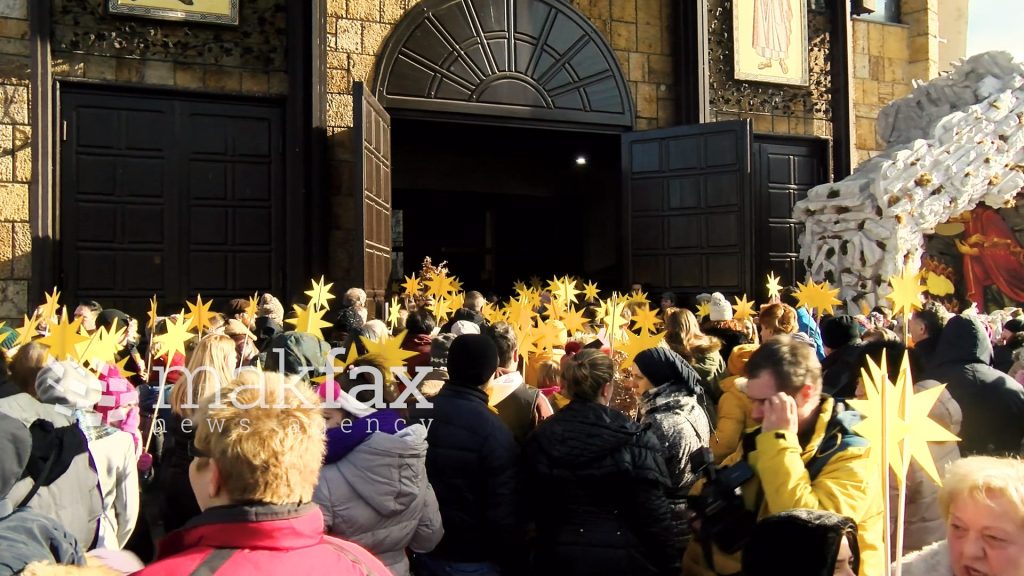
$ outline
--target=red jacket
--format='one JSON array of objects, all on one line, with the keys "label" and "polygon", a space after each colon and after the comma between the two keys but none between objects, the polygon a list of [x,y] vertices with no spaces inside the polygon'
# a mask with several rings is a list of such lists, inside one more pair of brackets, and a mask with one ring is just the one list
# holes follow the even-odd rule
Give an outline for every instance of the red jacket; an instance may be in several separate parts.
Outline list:
[{"label": "red jacket", "polygon": [[210,508],[179,530],[168,534],[160,543],[156,562],[135,574],[143,576],[177,576],[191,574],[216,549],[237,549],[215,573],[219,576],[241,575],[328,574],[335,576],[387,576],[391,574],[382,563],[361,547],[323,534],[323,515],[314,503],[298,505],[278,506],[261,504]]}]

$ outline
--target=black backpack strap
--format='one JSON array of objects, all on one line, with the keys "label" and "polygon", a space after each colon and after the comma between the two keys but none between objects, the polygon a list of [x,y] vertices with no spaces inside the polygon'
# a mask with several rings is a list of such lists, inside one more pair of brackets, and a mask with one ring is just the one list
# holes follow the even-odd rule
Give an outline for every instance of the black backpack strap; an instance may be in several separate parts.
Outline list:
[{"label": "black backpack strap", "polygon": [[214,550],[204,558],[200,564],[190,573],[190,576],[213,576],[237,551],[237,549],[231,548],[219,548]]},{"label": "black backpack strap", "polygon": [[361,571],[364,576],[384,576],[378,574],[371,568],[360,558],[348,549],[342,542],[332,539],[326,539],[321,542],[327,544],[339,552],[354,564],[359,571]]},{"label": "black backpack strap", "polygon": [[868,447],[869,441],[852,430],[862,420],[862,416],[857,412],[852,410],[843,410],[843,405],[837,402],[833,415],[826,428],[825,436],[815,453],[807,463],[806,468],[812,482],[819,476],[833,456],[851,447]]}]

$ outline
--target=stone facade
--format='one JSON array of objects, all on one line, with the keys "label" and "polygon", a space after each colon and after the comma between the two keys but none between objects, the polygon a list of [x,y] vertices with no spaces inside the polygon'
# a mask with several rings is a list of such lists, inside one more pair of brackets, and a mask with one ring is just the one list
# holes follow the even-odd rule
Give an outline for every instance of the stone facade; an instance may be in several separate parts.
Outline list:
[{"label": "stone facade", "polygon": [[0,3],[0,319],[13,320],[25,313],[28,306],[28,285],[31,274],[31,248],[32,238],[29,223],[29,186],[32,171],[31,164],[30,78],[28,0],[8,0]]}]

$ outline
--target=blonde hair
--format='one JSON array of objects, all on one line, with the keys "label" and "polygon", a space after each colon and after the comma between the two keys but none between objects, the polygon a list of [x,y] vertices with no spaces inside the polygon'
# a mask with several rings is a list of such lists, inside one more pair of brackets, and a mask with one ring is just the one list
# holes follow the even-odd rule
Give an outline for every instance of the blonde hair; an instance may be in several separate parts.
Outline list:
[{"label": "blonde hair", "polygon": [[773,335],[788,334],[792,334],[796,332],[798,328],[797,315],[796,311],[790,306],[782,303],[773,303],[762,308],[758,316],[758,323],[762,328],[770,331]]},{"label": "blonde hair", "polygon": [[560,362],[550,359],[541,361],[537,364],[536,383],[537,387],[545,387],[550,386],[552,381],[557,385],[560,378],[561,367]]},{"label": "blonde hair", "polygon": [[229,363],[232,356],[235,352],[235,343],[231,337],[220,334],[209,334],[201,340],[189,357],[185,373],[173,385],[170,398],[170,406],[173,413],[179,416],[190,417],[196,409],[188,406],[195,406],[208,396],[214,394],[234,378],[235,366]]},{"label": "blonde hair", "polygon": [[[279,505],[310,502],[318,479],[324,451],[325,425],[317,395],[309,388],[293,381],[289,385],[279,373],[245,370],[233,381],[225,386],[223,403],[209,397],[203,401],[197,415],[196,447],[217,462],[224,491],[232,502],[259,502]],[[208,465],[208,458],[199,458],[196,464],[200,469]]]},{"label": "blonde hair", "polygon": [[35,562],[26,566],[21,573],[24,576],[120,576],[121,572],[115,571],[102,565],[90,565],[84,566],[62,565],[39,562]]},{"label": "blonde hair", "polygon": [[19,391],[35,396],[35,380],[41,370],[46,364],[48,347],[37,342],[30,342],[20,347],[14,356],[9,367],[11,380],[15,383]]},{"label": "blonde hair", "polygon": [[694,314],[688,308],[679,308],[671,311],[666,317],[665,321],[667,332],[665,339],[670,348],[689,362],[693,362],[695,355],[705,355],[718,351],[721,347],[721,341],[702,332]]},{"label": "blonde hair", "polygon": [[966,496],[979,503],[990,503],[993,495],[1002,496],[1014,507],[1010,512],[1015,513],[1018,522],[1024,523],[1024,462],[1015,458],[999,458],[988,456],[973,456],[958,460],[949,467],[939,495],[940,509],[944,518],[948,521],[953,502]]},{"label": "blonde hair", "polygon": [[594,349],[585,349],[571,357],[562,369],[562,379],[566,383],[567,391],[571,398],[577,400],[595,401],[599,396],[604,385],[612,381],[615,374],[615,366],[613,360],[602,352]]}]

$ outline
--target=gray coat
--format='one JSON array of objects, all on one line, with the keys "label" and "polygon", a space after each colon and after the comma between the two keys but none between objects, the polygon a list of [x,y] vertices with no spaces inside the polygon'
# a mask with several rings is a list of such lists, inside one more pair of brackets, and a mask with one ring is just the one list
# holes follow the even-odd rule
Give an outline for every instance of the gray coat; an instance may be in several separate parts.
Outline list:
[{"label": "gray coat", "polygon": [[324,466],[313,498],[323,512],[326,532],[357,543],[374,553],[397,576],[406,576],[410,573],[405,551],[407,547],[416,552],[429,552],[440,542],[443,532],[437,499],[427,477],[425,466],[427,430],[417,423],[394,435],[376,432],[340,461]]}]

